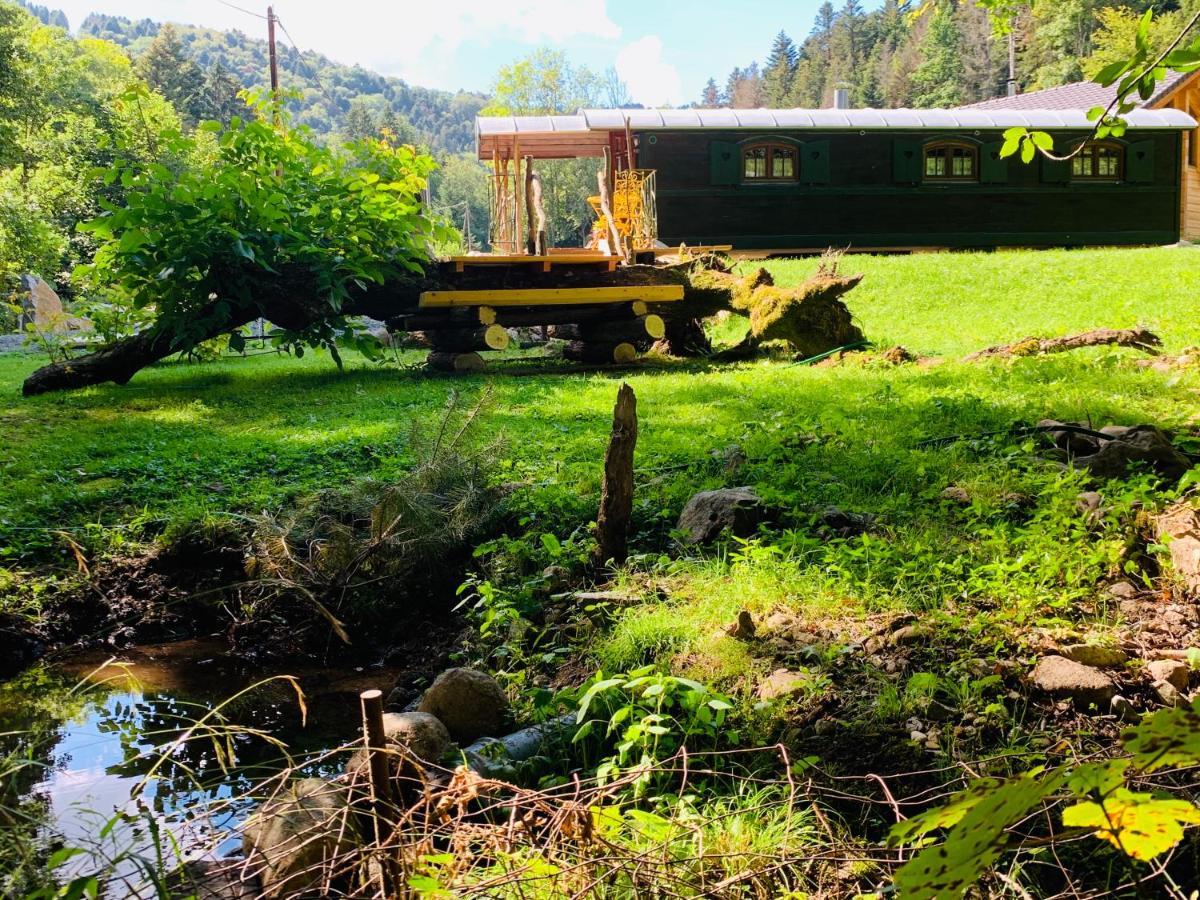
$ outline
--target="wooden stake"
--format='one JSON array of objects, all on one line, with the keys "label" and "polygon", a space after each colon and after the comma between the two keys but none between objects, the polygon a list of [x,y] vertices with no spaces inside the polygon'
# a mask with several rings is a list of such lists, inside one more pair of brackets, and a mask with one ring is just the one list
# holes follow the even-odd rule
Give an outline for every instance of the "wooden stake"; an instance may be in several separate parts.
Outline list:
[{"label": "wooden stake", "polygon": [[363,727],[364,739],[369,758],[372,802],[378,812],[383,812],[393,803],[390,770],[387,752],[383,718],[383,695],[381,690],[373,689],[359,693],[363,716]]},{"label": "wooden stake", "polygon": [[605,457],[603,479],[596,531],[597,544],[593,557],[593,564],[599,569],[611,562],[619,566],[626,560],[628,530],[632,512],[634,480],[634,454],[637,438],[636,398],[632,387],[623,383],[619,389],[614,409],[611,437]]},{"label": "wooden stake", "polygon": [[379,873],[384,896],[390,896],[397,879],[394,865],[383,849],[391,834],[396,812],[383,718],[383,693],[376,688],[359,693],[363,717],[363,733],[369,761],[372,818],[376,848],[382,852]]},{"label": "wooden stake", "polygon": [[606,173],[611,163],[611,155],[607,147],[605,150],[605,158],[606,164],[605,169],[598,172],[598,182],[601,210],[607,221],[612,254],[616,256],[623,256],[623,249],[622,242],[613,217],[608,181]]}]

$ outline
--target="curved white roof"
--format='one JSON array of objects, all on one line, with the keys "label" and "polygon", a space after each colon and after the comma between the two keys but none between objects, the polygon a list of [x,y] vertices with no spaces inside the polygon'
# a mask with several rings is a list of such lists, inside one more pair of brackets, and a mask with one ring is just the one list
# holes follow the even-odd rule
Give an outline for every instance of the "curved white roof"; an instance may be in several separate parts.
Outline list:
[{"label": "curved white roof", "polygon": [[[1089,129],[1094,126],[1083,110],[1007,110],[962,109],[686,109],[682,110],[604,109],[582,109],[573,119],[583,118],[589,129],[620,129],[628,116],[631,127],[638,130],[718,128],[859,129],[971,129],[1015,127]],[[1123,117],[1130,128],[1190,129],[1197,126],[1196,120],[1182,111],[1171,109],[1135,109]]]},{"label": "curved white roof", "polygon": [[[677,129],[746,129],[897,130],[1002,129],[1017,126],[1040,129],[1091,129],[1093,125],[1083,110],[1027,109],[946,109],[583,109],[573,116],[478,117],[475,124],[478,136],[521,134],[581,133],[624,129],[627,118],[631,128],[639,131]],[[1136,109],[1123,116],[1130,129],[1191,129],[1197,127],[1197,121],[1182,111],[1171,109]]]}]

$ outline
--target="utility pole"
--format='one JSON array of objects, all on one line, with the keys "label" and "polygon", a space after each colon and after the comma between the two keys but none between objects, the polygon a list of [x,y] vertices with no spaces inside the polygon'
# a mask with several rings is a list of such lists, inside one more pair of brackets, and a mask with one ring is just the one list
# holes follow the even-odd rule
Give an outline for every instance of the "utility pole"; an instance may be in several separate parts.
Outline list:
[{"label": "utility pole", "polygon": [[1017,92],[1016,63],[1016,55],[1015,34],[1014,29],[1016,24],[1014,20],[1008,34],[1008,65],[1009,71],[1007,85],[1007,95],[1010,97],[1016,96]]},{"label": "utility pole", "polygon": [[277,105],[279,100],[279,86],[275,31],[276,18],[272,6],[268,6],[267,13],[269,54],[270,75],[272,98]]}]

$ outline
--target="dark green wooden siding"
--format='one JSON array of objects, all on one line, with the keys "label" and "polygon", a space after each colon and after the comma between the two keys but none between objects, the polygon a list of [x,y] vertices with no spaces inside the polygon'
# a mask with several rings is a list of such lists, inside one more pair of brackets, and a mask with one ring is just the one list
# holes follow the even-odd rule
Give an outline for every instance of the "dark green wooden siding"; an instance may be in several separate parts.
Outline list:
[{"label": "dark green wooden siding", "polygon": [[[1057,246],[1170,243],[1179,237],[1179,135],[1174,132],[1131,133],[1126,144],[1125,180],[1118,184],[1070,182],[1069,165],[1042,159],[1028,165],[997,157],[1002,138],[999,132],[946,133],[773,131],[760,134],[708,130],[643,133],[639,141],[639,166],[657,169],[659,235],[666,244],[732,243],[738,249],[818,248],[828,246],[889,247],[948,246],[952,247]],[[800,141],[800,178],[794,183],[745,184],[740,181],[740,144],[756,138]],[[969,139],[980,146],[980,180],[976,183],[921,184],[922,144],[941,137]],[[1056,146],[1067,146],[1072,135],[1056,135]]]}]

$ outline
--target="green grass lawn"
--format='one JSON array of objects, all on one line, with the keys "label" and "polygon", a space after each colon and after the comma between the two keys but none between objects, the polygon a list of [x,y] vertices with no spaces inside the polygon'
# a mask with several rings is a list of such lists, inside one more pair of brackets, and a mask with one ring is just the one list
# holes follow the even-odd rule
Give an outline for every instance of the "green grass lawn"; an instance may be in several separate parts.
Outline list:
[{"label": "green grass lawn", "polygon": [[[994,493],[1023,474],[960,448],[913,451],[919,441],[939,435],[990,431],[1048,416],[1101,423],[1153,421],[1180,428],[1192,423],[1197,400],[1194,378],[1171,378],[1132,367],[1133,352],[1099,350],[985,366],[948,362],[932,368],[797,367],[777,360],[725,366],[653,366],[616,373],[491,374],[455,379],[426,375],[416,354],[382,367],[351,356],[343,373],[320,353],[297,360],[270,354],[201,364],[166,363],[138,375],[132,383],[23,400],[18,383],[37,362],[17,354],[0,357],[0,550],[7,565],[40,565],[63,553],[62,529],[88,548],[160,533],[172,523],[222,513],[251,514],[285,504],[299,494],[366,475],[388,478],[411,464],[411,429],[433,427],[453,391],[466,403],[493,389],[484,428],[506,441],[492,472],[497,480],[530,482],[528,502],[551,530],[569,531],[594,514],[599,469],[617,384],[627,379],[637,391],[641,421],[638,461],[648,485],[639,496],[641,525],[647,534],[663,534],[693,488],[721,486],[727,479],[713,455],[736,443],[751,459],[736,480],[757,484],[763,493],[794,511],[832,503],[867,511],[930,538],[953,525],[930,504],[951,481],[983,480]],[[1200,251],[1156,250],[850,257],[844,268],[868,273],[848,301],[874,340],[947,356],[1032,333],[1052,335],[1086,327],[1150,323],[1172,349],[1200,341],[1200,325],[1185,287],[1200,282]],[[798,280],[816,264],[812,260],[770,263],[781,281]],[[911,580],[888,589],[875,584],[869,594],[905,601]],[[801,434],[818,438],[808,450],[795,449]]]},{"label": "green grass lawn", "polygon": [[[1054,336],[1101,327],[1122,328],[1143,325],[1158,333],[1170,349],[1200,344],[1200,247],[1119,250],[1074,250],[1021,252],[933,254],[902,256],[845,256],[842,266],[844,273],[864,272],[866,279],[847,299],[869,338],[880,345],[901,344],[920,354],[962,355],[989,345],[1010,342],[1026,336]],[[766,264],[781,285],[799,282],[816,267],[815,260],[787,260]]]}]

